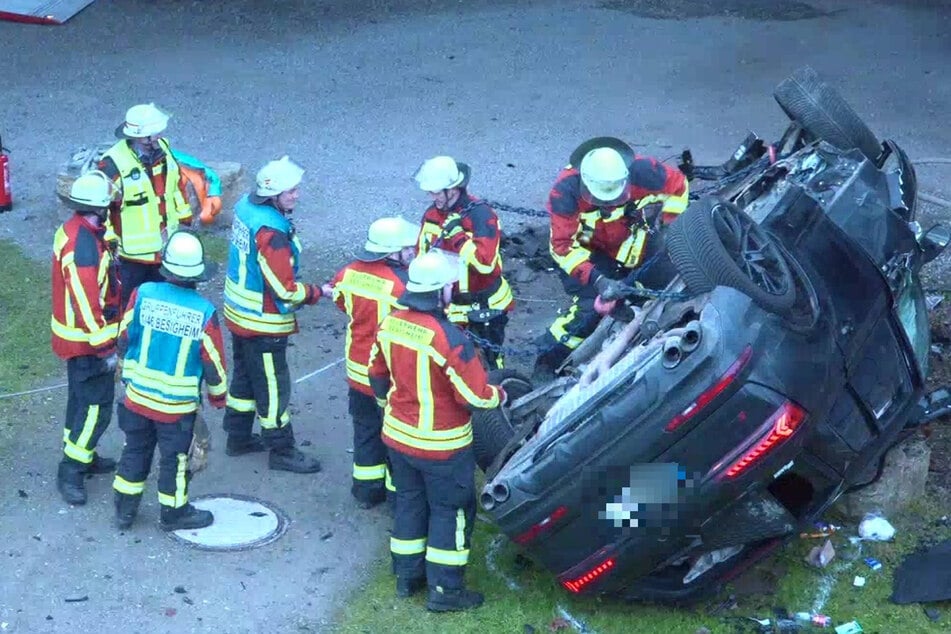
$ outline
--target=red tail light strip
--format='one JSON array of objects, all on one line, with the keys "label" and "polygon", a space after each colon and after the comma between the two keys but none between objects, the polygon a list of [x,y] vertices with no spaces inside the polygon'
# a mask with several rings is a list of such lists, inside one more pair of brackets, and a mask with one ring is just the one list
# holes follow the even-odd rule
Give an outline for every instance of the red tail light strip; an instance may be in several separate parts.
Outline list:
[{"label": "red tail light strip", "polygon": [[542,533],[550,529],[560,520],[566,515],[568,510],[566,506],[559,506],[547,517],[533,526],[523,533],[513,538],[513,541],[521,545],[525,545],[536,539]]},{"label": "red tail light strip", "polygon": [[693,417],[725,391],[736,378],[748,362],[752,355],[752,347],[748,344],[741,354],[730,366],[714,385],[705,391],[701,395],[679,414],[672,419],[665,427],[665,432],[672,432]]},{"label": "red tail light strip", "polygon": [[738,476],[759,460],[761,457],[792,436],[806,418],[806,411],[790,401],[786,401],[771,417],[772,425],[768,433],[763,437],[749,450],[727,468],[722,477],[729,478],[734,478]]},{"label": "red tail light strip", "polygon": [[574,593],[578,593],[586,586],[614,567],[616,560],[612,557],[607,559],[600,564],[583,575],[573,580],[568,580],[561,582],[565,588]]}]

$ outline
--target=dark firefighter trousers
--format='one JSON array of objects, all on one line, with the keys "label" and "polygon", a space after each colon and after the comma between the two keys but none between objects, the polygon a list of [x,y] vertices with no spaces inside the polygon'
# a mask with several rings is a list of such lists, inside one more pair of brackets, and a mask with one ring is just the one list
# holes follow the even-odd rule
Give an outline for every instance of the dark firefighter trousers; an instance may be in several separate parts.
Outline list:
[{"label": "dark firefighter trousers", "polygon": [[98,441],[110,423],[115,392],[115,373],[108,369],[104,360],[94,355],[89,355],[67,359],[67,371],[68,391],[63,438],[64,462],[78,463],[76,467],[85,468],[92,463]]},{"label": "dark firefighter trousers", "polygon": [[463,587],[465,568],[468,562],[470,543],[476,509],[474,452],[470,446],[454,454],[447,460],[424,459],[403,454],[389,447],[393,482],[396,488],[396,499],[391,547],[394,572],[398,577],[412,579],[426,578],[429,586],[453,589]]},{"label": "dark firefighter trousers", "polygon": [[256,413],[260,420],[262,441],[268,449],[289,449],[295,444],[288,408],[291,392],[291,384],[286,354],[289,337],[244,337],[232,334],[233,364],[233,376],[230,382],[223,427],[230,437],[239,442],[250,438]]},{"label": "dark firefighter trousers", "polygon": [[119,259],[120,303],[120,310],[124,312],[128,305],[129,299],[133,291],[144,283],[166,281],[160,272],[161,264],[155,263],[146,263],[123,259]]},{"label": "dark firefighter trousers", "polygon": [[160,504],[166,507],[177,508],[185,506],[188,501],[188,486],[192,475],[188,468],[188,453],[192,439],[196,413],[184,415],[173,423],[158,422],[132,411],[121,402],[117,407],[119,428],[125,433],[125,444],[118,464],[113,487],[118,493],[131,496],[142,495],[152,464],[154,451],[157,445],[160,450],[158,484],[158,496]]},{"label": "dark firefighter trousers", "polygon": [[351,387],[349,391],[349,411],[353,424],[353,449],[352,494],[357,500],[369,502],[388,491],[395,492],[391,480],[386,446],[381,439],[382,423],[382,411],[374,397],[365,394]]},{"label": "dark firefighter trousers", "polygon": [[[571,298],[571,305],[565,313],[557,317],[549,329],[538,338],[536,345],[540,348],[539,361],[555,368],[596,329],[602,318],[593,307],[598,293],[594,284],[584,284],[558,268],[564,290]],[[663,254],[641,273],[636,269],[627,269],[611,258],[599,252],[592,252],[590,259],[598,271],[592,274],[592,278],[601,273],[612,279],[619,280],[627,278],[629,285],[638,282],[648,288],[664,288],[675,273],[669,259]],[[645,246],[645,264],[662,248],[661,231],[651,236]]]}]

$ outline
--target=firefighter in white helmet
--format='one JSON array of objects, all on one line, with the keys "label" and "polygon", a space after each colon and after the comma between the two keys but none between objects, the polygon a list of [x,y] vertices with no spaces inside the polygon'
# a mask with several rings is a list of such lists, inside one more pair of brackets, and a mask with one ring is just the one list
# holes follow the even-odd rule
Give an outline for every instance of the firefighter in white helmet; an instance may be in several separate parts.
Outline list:
[{"label": "firefighter in white helmet", "polygon": [[458,255],[461,263],[459,278],[453,287],[453,298],[447,309],[450,320],[485,342],[477,342],[490,367],[502,368],[505,360],[499,348],[503,345],[509,314],[516,307],[512,290],[504,276],[500,248],[502,234],[498,217],[487,203],[471,195],[467,189],[471,172],[469,166],[448,156],[436,156],[425,161],[416,172],[415,179],[419,188],[430,195],[432,203],[423,215],[417,248],[420,255],[436,247]]},{"label": "firefighter in white helmet", "polygon": [[382,317],[398,307],[407,282],[407,268],[414,256],[418,226],[400,217],[384,217],[371,222],[363,249],[357,254],[356,259],[339,270],[325,289],[325,296],[331,296],[337,308],[348,316],[345,347],[347,381],[349,385],[349,412],[353,421],[352,495],[361,508],[370,508],[387,500],[387,491],[394,491],[388,470],[387,451],[381,438],[382,414],[369,384],[368,371],[369,356],[377,327]]},{"label": "firefighter in white helmet", "polygon": [[193,211],[187,201],[186,184],[168,142],[163,136],[170,117],[152,103],[135,105],[128,109],[125,119],[116,129],[116,136],[121,139],[105,153],[97,166],[114,181],[119,193],[111,207],[106,239],[116,241],[120,266],[121,301],[123,308],[133,290],[145,281],[160,281],[161,252],[166,238],[180,226],[191,224]]},{"label": "firefighter in white helmet", "polygon": [[[228,434],[226,453],[232,456],[269,449],[270,469],[306,473],[318,472],[321,467],[318,460],[297,449],[288,409],[291,386],[286,354],[290,335],[299,332],[296,311],[303,306],[317,303],[321,296],[321,287],[299,281],[301,245],[290,217],[297,205],[304,169],[285,156],[265,165],[257,172],[254,190],[237,201],[234,214],[223,308],[226,324],[232,335],[233,371],[223,425]],[[253,434],[252,429],[256,413],[260,421],[262,435]]]},{"label": "firefighter in white helmet", "polygon": [[97,442],[110,423],[115,390],[114,372],[117,364],[116,341],[118,330],[119,296],[112,259],[104,240],[105,217],[116,192],[113,183],[101,171],[92,171],[81,176],[73,183],[69,195],[64,202],[76,212],[57,229],[53,243],[51,341],[54,353],[66,362],[68,389],[63,440],[63,456],[58,468],[57,487],[68,504],[81,505],[86,503],[85,477],[89,474],[102,474],[115,469],[115,462],[96,453]]},{"label": "firefighter in white helmet", "polygon": [[[602,316],[614,309],[614,304],[600,297],[620,280],[655,288],[664,286],[673,274],[669,261],[663,258],[651,261],[652,256],[662,252],[662,227],[683,212],[688,203],[688,182],[680,171],[653,158],[636,155],[628,144],[614,137],[597,137],[582,143],[572,154],[566,167],[561,170],[549,195],[548,206],[550,217],[550,252],[558,266],[564,289],[573,298],[571,307],[560,315],[537,342],[542,351],[536,361],[536,377],[547,378],[581,342],[594,331]],[[651,265],[639,270],[649,260]]]}]

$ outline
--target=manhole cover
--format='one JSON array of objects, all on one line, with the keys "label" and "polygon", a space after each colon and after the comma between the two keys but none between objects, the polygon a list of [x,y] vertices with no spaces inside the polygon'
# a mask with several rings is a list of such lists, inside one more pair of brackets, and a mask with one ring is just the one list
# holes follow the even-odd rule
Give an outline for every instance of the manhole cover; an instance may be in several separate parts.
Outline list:
[{"label": "manhole cover", "polygon": [[255,498],[232,494],[199,496],[190,500],[195,507],[213,512],[214,522],[211,526],[202,529],[173,531],[168,533],[172,539],[198,549],[213,551],[238,551],[247,550],[268,544],[278,539],[286,532],[289,522],[287,516],[279,509]]}]

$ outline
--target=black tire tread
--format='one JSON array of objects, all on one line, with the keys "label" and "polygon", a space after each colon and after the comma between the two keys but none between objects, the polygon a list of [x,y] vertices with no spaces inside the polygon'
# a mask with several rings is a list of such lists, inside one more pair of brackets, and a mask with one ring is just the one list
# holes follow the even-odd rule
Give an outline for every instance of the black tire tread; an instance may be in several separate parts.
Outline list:
[{"label": "black tire tread", "polygon": [[882,145],[873,133],[852,108],[834,88],[823,81],[815,70],[807,66],[799,69],[780,83],[774,90],[774,98],[790,119],[799,123],[807,132],[843,150],[858,149],[873,163],[882,154]]},{"label": "black tire tread", "polygon": [[[472,416],[473,438],[473,449],[477,465],[484,472],[490,467],[497,456],[506,446],[515,434],[515,429],[503,412],[501,407],[490,410],[476,410]],[[525,391],[510,389],[509,397],[513,400],[531,391],[532,387],[530,380],[514,370],[508,369],[495,369],[488,373],[489,383],[495,385],[516,384]]]}]

